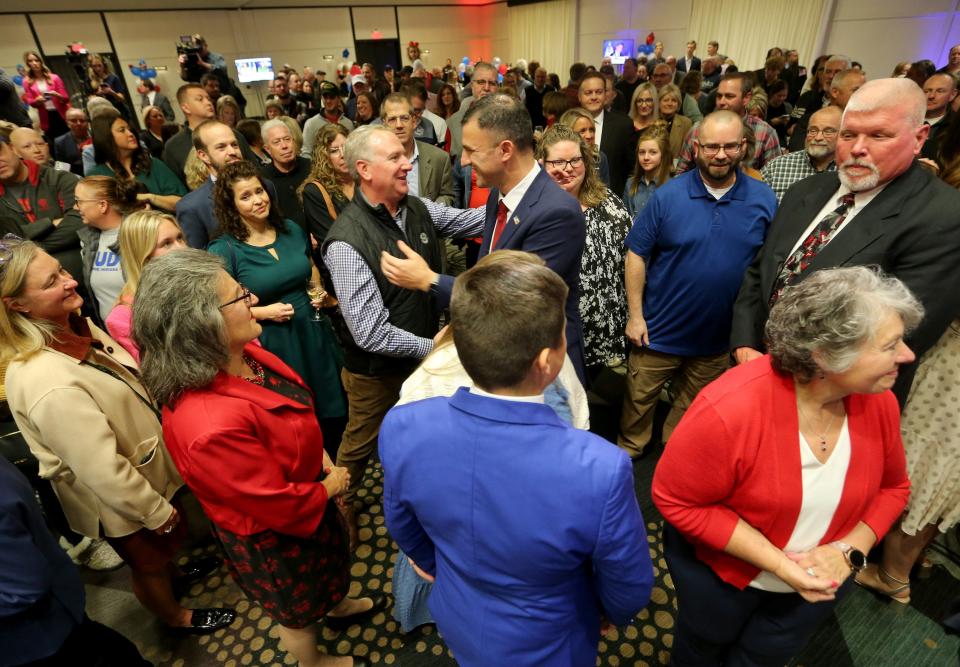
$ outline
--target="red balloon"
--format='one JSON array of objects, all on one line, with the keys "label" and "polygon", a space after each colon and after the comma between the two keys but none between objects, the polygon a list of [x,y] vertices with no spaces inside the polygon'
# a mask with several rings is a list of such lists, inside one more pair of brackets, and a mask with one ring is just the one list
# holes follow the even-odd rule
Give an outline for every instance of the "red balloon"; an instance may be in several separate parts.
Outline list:
[{"label": "red balloon", "polygon": [[498,69],[498,72],[502,75],[506,73],[508,69],[506,64],[501,64]]}]

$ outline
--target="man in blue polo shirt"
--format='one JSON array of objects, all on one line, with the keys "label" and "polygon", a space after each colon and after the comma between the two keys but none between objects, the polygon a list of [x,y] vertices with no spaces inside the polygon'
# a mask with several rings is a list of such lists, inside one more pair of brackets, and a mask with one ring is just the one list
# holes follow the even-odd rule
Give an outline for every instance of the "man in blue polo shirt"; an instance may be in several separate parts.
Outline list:
[{"label": "man in blue polo shirt", "polygon": [[704,118],[694,147],[697,169],[686,172],[656,190],[648,204],[637,217],[627,238],[626,282],[629,316],[626,332],[632,343],[618,444],[635,458],[642,455],[651,438],[654,409],[665,384],[670,380],[673,404],[663,429],[664,443],[698,392],[727,368],[733,304],[745,271],[763,243],[769,223],[776,212],[776,197],[769,186],[744,174],[737,166],[746,158],[743,120],[732,111],[720,110]]}]

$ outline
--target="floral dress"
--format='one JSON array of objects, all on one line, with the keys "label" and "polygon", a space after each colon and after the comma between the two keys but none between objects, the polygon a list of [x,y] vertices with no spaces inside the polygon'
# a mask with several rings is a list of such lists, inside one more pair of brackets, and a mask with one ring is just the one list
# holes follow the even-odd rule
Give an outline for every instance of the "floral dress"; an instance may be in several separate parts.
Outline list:
[{"label": "floral dress", "polygon": [[608,189],[607,196],[600,204],[585,211],[586,239],[581,263],[579,308],[582,322],[586,364],[588,367],[606,364],[612,360],[624,360],[626,355],[626,335],[627,309],[624,278],[625,260],[625,238],[631,227],[631,218],[622,200]]}]

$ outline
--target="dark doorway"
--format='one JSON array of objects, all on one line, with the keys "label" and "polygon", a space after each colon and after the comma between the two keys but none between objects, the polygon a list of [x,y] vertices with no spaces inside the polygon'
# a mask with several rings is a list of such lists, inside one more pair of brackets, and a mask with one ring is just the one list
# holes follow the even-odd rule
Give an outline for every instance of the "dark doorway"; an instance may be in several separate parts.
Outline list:
[{"label": "dark doorway", "polygon": [[[87,54],[74,56],[58,55],[46,55],[44,60],[50,70],[60,76],[71,96],[71,105],[81,108],[86,108],[87,97],[94,92],[89,86],[89,78],[87,74]],[[122,90],[126,100],[124,104],[114,103],[115,106],[134,128],[139,128],[140,124],[135,104],[141,100],[138,91]],[[112,53],[104,52],[99,54],[109,63],[111,71],[119,77],[122,83],[126,86],[126,80],[117,57]]]},{"label": "dark doorway", "polygon": [[395,70],[399,70],[402,65],[399,39],[378,39],[376,40],[355,40],[356,62],[362,64],[368,62],[374,65],[377,72],[383,72],[384,66],[391,65]]}]

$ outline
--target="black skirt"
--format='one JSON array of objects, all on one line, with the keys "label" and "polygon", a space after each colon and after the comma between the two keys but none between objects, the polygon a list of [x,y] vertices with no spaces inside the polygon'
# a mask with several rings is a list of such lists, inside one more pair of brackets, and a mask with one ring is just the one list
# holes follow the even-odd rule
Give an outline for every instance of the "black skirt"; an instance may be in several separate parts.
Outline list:
[{"label": "black skirt", "polygon": [[337,605],[347,594],[350,582],[350,558],[345,527],[335,503],[328,502],[318,529],[309,537],[303,538],[282,534],[269,530],[247,536],[239,535],[218,527],[213,528],[223,547],[228,569],[239,586],[249,598],[260,604],[268,615],[282,625],[291,628],[305,628],[318,621]]}]

